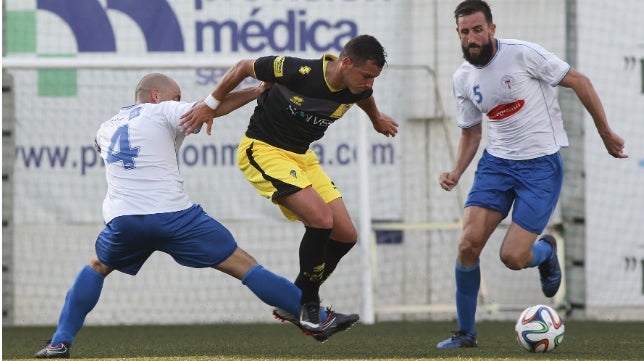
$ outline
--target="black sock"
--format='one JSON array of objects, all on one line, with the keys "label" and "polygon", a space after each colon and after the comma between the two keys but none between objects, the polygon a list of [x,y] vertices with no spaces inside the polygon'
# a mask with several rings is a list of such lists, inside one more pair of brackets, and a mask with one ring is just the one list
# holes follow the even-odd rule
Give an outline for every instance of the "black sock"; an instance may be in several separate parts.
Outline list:
[{"label": "black sock", "polygon": [[299,257],[300,271],[295,283],[302,291],[301,304],[312,302],[320,303],[319,294],[319,289],[325,273],[325,261],[328,238],[332,230],[309,227],[307,226],[299,248]]},{"label": "black sock", "polygon": [[356,243],[349,243],[341,242],[334,240],[330,238],[328,241],[326,250],[325,271],[322,280],[323,283],[331,274],[334,271],[342,257],[347,254],[350,250]]}]

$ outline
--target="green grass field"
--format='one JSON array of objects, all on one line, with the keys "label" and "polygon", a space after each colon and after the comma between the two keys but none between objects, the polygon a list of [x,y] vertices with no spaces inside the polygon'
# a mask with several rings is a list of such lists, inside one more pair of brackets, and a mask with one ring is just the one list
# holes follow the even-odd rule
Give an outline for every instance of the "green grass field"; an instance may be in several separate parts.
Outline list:
[{"label": "green grass field", "polygon": [[[545,354],[532,354],[521,349],[514,339],[514,326],[512,322],[478,322],[479,348],[473,349],[439,350],[434,347],[437,342],[447,337],[456,326],[454,322],[383,322],[372,325],[357,325],[345,332],[337,334],[327,342],[322,344],[302,334],[291,324],[227,324],[205,325],[84,327],[79,333],[73,346],[72,358],[90,360],[278,360],[455,360],[644,360],[644,322],[597,322],[568,320],[566,324],[566,333],[562,345],[552,352]],[[53,327],[3,327],[2,342],[2,359],[31,359],[53,332]]]}]

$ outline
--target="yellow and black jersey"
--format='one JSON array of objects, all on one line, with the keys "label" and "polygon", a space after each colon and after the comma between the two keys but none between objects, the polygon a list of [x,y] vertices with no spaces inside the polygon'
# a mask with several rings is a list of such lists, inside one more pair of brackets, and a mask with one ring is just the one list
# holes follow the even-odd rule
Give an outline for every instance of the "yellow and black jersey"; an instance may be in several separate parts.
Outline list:
[{"label": "yellow and black jersey", "polygon": [[254,70],[256,78],[262,81],[274,83],[272,87],[267,90],[258,97],[258,103],[251,118],[246,134],[250,138],[258,139],[276,147],[300,154],[305,153],[311,143],[321,138],[330,124],[342,116],[355,102],[373,95],[371,89],[359,94],[353,94],[347,89],[338,90],[330,88],[325,78],[327,63],[338,58],[327,53],[320,59],[302,59],[293,57],[275,56],[260,57],[254,63]]}]

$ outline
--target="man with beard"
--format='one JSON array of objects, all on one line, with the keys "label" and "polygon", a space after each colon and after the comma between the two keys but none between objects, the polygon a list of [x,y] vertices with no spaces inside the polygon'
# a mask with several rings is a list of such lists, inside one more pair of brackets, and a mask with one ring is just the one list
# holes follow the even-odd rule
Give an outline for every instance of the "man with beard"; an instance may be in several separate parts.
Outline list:
[{"label": "man with beard", "polygon": [[455,267],[457,316],[459,330],[449,338],[438,343],[437,348],[477,347],[475,317],[480,280],[479,256],[491,234],[512,209],[512,221],[501,245],[500,258],[509,269],[516,270],[538,266],[544,295],[551,298],[557,293],[561,280],[561,271],[557,257],[557,241],[552,235],[541,235],[557,203],[563,179],[563,164],[558,150],[569,145],[554,88],[559,85],[572,89],[591,116],[609,154],[616,158],[626,158],[623,139],[610,129],[599,98],[588,78],[542,47],[525,41],[495,38],[495,27],[489,5],[483,0],[465,0],[456,7],[454,14],[465,60],[453,76],[454,94],[456,98],[458,127],[462,128],[455,168],[439,176],[440,186],[447,191],[453,189],[477,152],[482,136],[483,113],[487,116],[488,142],[479,162],[472,187],[465,203],[462,234],[459,243]]}]

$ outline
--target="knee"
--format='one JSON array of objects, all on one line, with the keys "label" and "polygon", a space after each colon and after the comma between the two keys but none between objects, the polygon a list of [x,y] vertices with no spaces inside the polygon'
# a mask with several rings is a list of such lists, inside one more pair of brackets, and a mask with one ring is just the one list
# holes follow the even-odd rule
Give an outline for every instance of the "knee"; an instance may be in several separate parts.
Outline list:
[{"label": "knee", "polygon": [[89,263],[89,267],[91,268],[103,276],[107,276],[108,274],[112,272],[113,269],[101,262],[98,258],[96,254],[90,259]]},{"label": "knee", "polygon": [[458,252],[458,256],[460,264],[465,266],[467,265],[471,265],[477,262],[480,256],[482,250],[483,244],[482,242],[478,242],[472,239],[468,238],[462,238],[459,243]]},{"label": "knee", "polygon": [[346,243],[353,243],[353,244],[357,243],[357,239],[358,235],[356,230],[354,228],[353,232],[349,232],[351,233],[346,237],[345,242]]},{"label": "knee", "polygon": [[354,227],[345,228],[336,230],[334,227],[331,238],[339,242],[354,244],[357,242],[357,238],[358,236],[357,231]]},{"label": "knee", "polygon": [[305,225],[310,227],[324,229],[332,229],[334,224],[333,215],[329,208],[317,212],[313,212],[306,215],[300,218]]},{"label": "knee", "polygon": [[526,267],[527,262],[524,256],[516,253],[517,252],[507,252],[501,251],[500,256],[501,261],[503,262],[506,267],[512,270],[520,270]]}]

